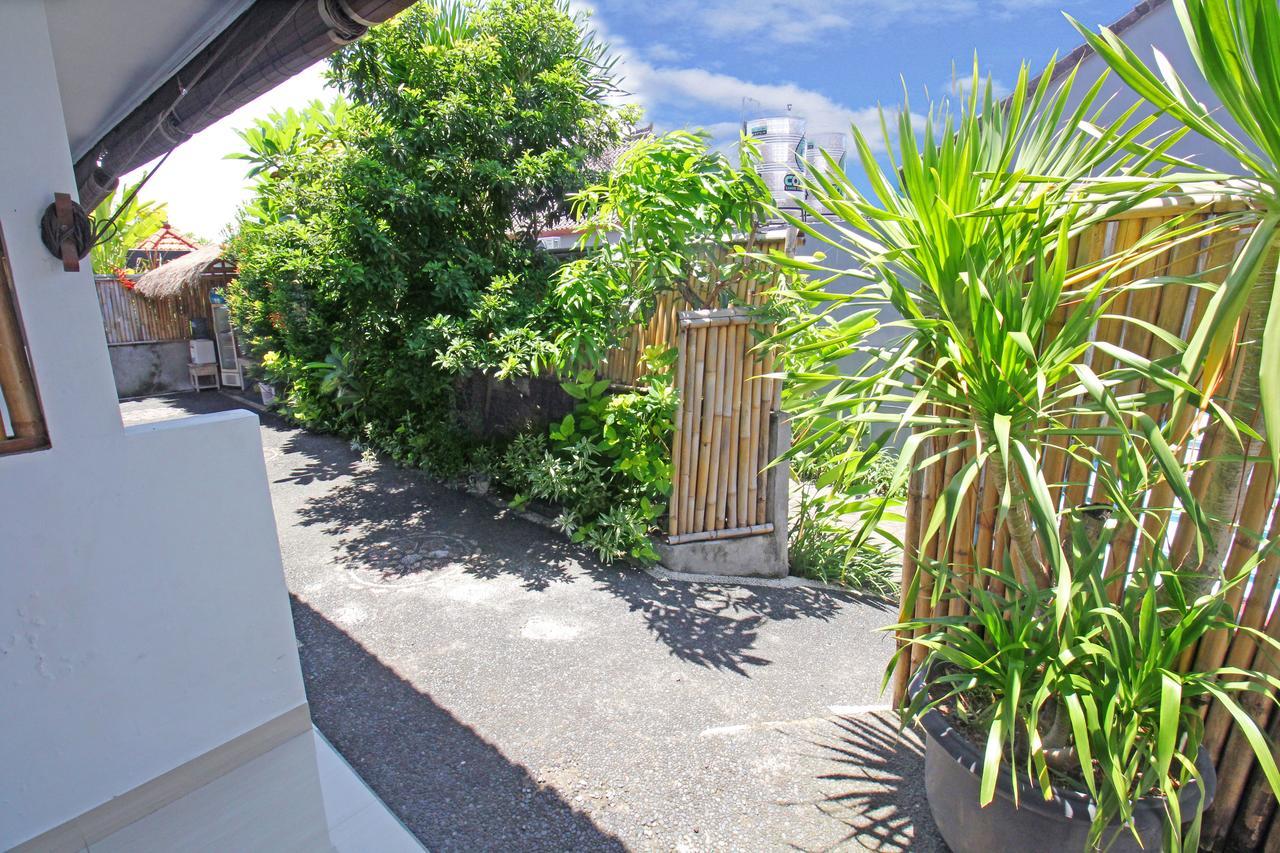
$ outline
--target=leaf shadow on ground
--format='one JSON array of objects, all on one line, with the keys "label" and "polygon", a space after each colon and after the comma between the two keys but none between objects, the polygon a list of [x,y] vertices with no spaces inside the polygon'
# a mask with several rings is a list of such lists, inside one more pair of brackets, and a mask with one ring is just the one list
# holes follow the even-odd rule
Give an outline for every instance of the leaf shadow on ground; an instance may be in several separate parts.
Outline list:
[{"label": "leaf shadow on ground", "polygon": [[789,804],[818,810],[824,816],[843,825],[842,836],[837,842],[821,849],[865,849],[881,851],[919,851],[945,853],[948,849],[940,838],[928,806],[924,788],[924,753],[920,736],[915,731],[900,732],[892,711],[879,711],[837,717],[819,737],[806,736],[802,742],[817,762],[817,777],[827,793],[819,799]]},{"label": "leaf shadow on ground", "polygon": [[310,704],[314,722],[369,785],[430,850],[625,850],[624,844],[562,798],[552,787],[537,782],[524,767],[510,761],[495,747],[383,663],[348,634],[296,596],[290,596],[307,694],[325,698]]},{"label": "leaf shadow on ground", "polygon": [[656,578],[632,566],[604,565],[558,534],[478,497],[446,488],[419,472],[400,468],[388,461],[364,459],[340,439],[299,432],[287,442],[290,461],[305,456],[306,463],[292,467],[291,481],[300,485],[322,482],[324,490],[307,498],[297,513],[300,525],[316,525],[337,539],[335,558],[344,569],[390,583],[427,582],[431,574],[461,568],[468,576],[482,580],[514,579],[526,592],[544,592],[557,585],[585,582],[624,601],[631,612],[639,614],[649,632],[679,660],[748,677],[751,669],[771,663],[756,650],[762,628],[769,622],[797,619],[831,620],[845,606],[857,601],[884,609],[884,601],[847,592],[807,587],[771,588],[688,583]]}]

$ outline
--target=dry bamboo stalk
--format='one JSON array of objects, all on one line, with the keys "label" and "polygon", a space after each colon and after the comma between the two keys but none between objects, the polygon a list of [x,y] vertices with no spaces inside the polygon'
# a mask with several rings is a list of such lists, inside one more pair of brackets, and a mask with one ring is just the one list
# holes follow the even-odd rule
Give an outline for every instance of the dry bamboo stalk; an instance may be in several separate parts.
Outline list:
[{"label": "dry bamboo stalk", "polygon": [[699,490],[699,499],[703,502],[701,523],[703,530],[717,530],[715,497],[721,460],[719,451],[723,426],[723,401],[726,391],[725,372],[724,368],[728,347],[727,333],[728,327],[713,327],[710,332],[716,353],[716,359],[712,368],[716,379],[715,392],[711,399],[708,450],[708,471],[705,483]]},{"label": "dry bamboo stalk", "polygon": [[[1274,505],[1275,489],[1275,476],[1269,465],[1253,465],[1241,514],[1237,518],[1233,542],[1223,576],[1231,580],[1237,577],[1248,559],[1256,552],[1267,516]],[[1213,632],[1202,639],[1196,651],[1195,668],[1199,671],[1215,670],[1224,662],[1231,635],[1226,630]],[[1227,592],[1226,599],[1235,614],[1239,614],[1243,601],[1246,584],[1241,582]]]},{"label": "dry bamboo stalk", "polygon": [[[943,460],[934,462],[929,468],[931,487],[927,493],[927,502],[921,523],[926,531],[941,494],[958,467],[957,453],[948,452]],[[937,582],[931,571],[922,576],[916,605],[917,618],[930,618],[943,613],[934,607],[931,600]],[[922,546],[922,556],[931,565],[943,562],[948,558],[948,548],[945,542],[946,529],[940,529]],[[933,446],[949,451],[961,443],[962,437],[957,434],[934,439]],[[912,652],[912,668],[917,668],[923,660],[926,649],[917,645]],[[920,629],[918,636],[925,634],[925,629]],[[944,609],[946,602],[939,602]]]},{"label": "dry bamboo stalk", "polygon": [[[1272,553],[1259,564],[1253,578],[1252,588],[1242,611],[1239,621],[1243,626],[1258,629],[1266,628],[1268,634],[1274,637],[1280,636],[1280,618],[1273,618],[1267,625],[1267,615],[1280,573],[1280,554]],[[1203,743],[1217,765],[1221,757],[1221,751],[1232,722],[1230,715],[1221,705],[1215,704],[1209,711],[1205,723]],[[1229,646],[1225,662],[1228,667],[1248,668],[1253,662],[1258,643],[1254,637],[1245,632],[1237,631]],[[1272,521],[1268,539],[1280,535],[1280,513]],[[1273,660],[1268,655],[1265,660]]]},{"label": "dry bamboo stalk", "polygon": [[[756,517],[760,522],[766,518],[767,496],[767,466],[771,460],[770,435],[770,425],[773,409],[774,392],[773,387],[776,381],[770,378],[760,380],[762,386],[761,407],[757,428],[760,433],[757,444],[757,474]],[[773,372],[775,357],[774,349],[770,348],[764,354],[763,372],[767,374]]]},{"label": "dry bamboo stalk", "polygon": [[718,351],[714,330],[708,330],[701,335],[702,344],[695,369],[702,379],[701,393],[702,405],[698,426],[699,442],[697,452],[696,476],[693,483],[688,532],[698,532],[702,530],[703,498],[705,494],[710,457],[711,427],[714,417],[714,398],[718,379],[713,370]]},{"label": "dry bamboo stalk", "polygon": [[764,372],[763,353],[753,350],[751,360],[751,406],[748,430],[748,450],[745,463],[748,467],[747,488],[747,520],[751,523],[759,523],[761,519],[757,509],[757,500],[759,489],[759,478],[758,460],[762,431],[761,427],[762,405],[765,382],[760,378]]},{"label": "dry bamboo stalk", "polygon": [[[1149,226],[1154,227],[1159,223],[1148,220],[1129,219],[1120,222],[1116,230],[1115,252],[1126,250],[1134,245]],[[1128,324],[1113,317],[1104,317],[1098,323],[1096,339],[1120,345]],[[1110,465],[1120,445],[1120,437],[1107,435],[1095,440],[1094,444],[1098,451],[1097,465]],[[1146,298],[1150,291],[1131,291],[1126,293],[1112,305],[1111,314],[1131,315],[1131,308]],[[1117,360],[1094,349],[1091,353],[1090,366],[1100,376],[1119,365]],[[1114,280],[1116,287],[1136,280],[1138,270],[1134,269],[1117,274]],[[1090,499],[1091,503],[1106,502],[1109,497],[1102,491],[1100,483],[1095,483]],[[1110,419],[1104,419],[1103,424],[1109,423]]]},{"label": "dry bamboo stalk", "polygon": [[[1237,809],[1233,826],[1227,836],[1228,848],[1235,850],[1257,850],[1263,843],[1264,834],[1275,819],[1277,803],[1275,795],[1264,775],[1255,768],[1249,779],[1248,786]],[[1280,715],[1270,711],[1270,724],[1267,730],[1273,760],[1280,762]]]},{"label": "dry bamboo stalk", "polygon": [[727,490],[725,495],[727,527],[732,528],[739,526],[742,520],[738,511],[739,497],[739,452],[745,377],[745,347],[747,326],[738,326],[736,330],[733,353],[734,391],[729,430],[726,436],[727,475]]},{"label": "dry bamboo stalk", "polygon": [[733,454],[736,449],[737,412],[740,406],[740,387],[741,377],[739,373],[742,325],[734,325],[727,330],[726,337],[729,343],[725,360],[726,393],[724,400],[723,423],[719,452],[721,459],[716,491],[716,517],[717,529],[736,527],[738,523],[736,512],[736,495],[730,496],[731,483],[736,493],[736,478],[737,461]]},{"label": "dry bamboo stalk", "polygon": [[[1225,747],[1216,765],[1219,769],[1218,787],[1212,808],[1205,816],[1202,844],[1205,849],[1219,849],[1219,843],[1234,824],[1250,771],[1257,761],[1240,727],[1229,724]],[[1273,712],[1270,699],[1257,693],[1247,692],[1239,696],[1240,707],[1264,732]],[[1280,657],[1265,648],[1259,648],[1253,666],[1257,671],[1271,677],[1280,676]],[[1272,640],[1280,640],[1280,617],[1273,617],[1267,625],[1266,633]],[[1222,717],[1227,713],[1215,705],[1212,711],[1222,711]],[[1274,582],[1268,594],[1268,600],[1274,592]],[[1211,710],[1210,721],[1215,716]]]},{"label": "dry bamboo stalk", "polygon": [[668,538],[668,544],[685,544],[690,542],[707,541],[716,541],[772,533],[774,529],[773,523],[765,523],[745,527],[729,528],[686,534]]},{"label": "dry bamboo stalk", "polygon": [[[1104,575],[1113,578],[1108,589],[1113,601],[1118,601],[1123,590],[1137,535],[1137,525],[1122,521],[1122,527],[1113,541]],[[1127,316],[1152,324],[1158,319],[1161,306],[1161,290],[1149,289],[1132,293]],[[1143,357],[1149,356],[1153,337],[1150,331],[1136,324],[1126,324],[1121,345],[1130,351]],[[1134,393],[1140,390],[1140,382],[1130,381],[1119,386],[1118,394]],[[1158,271],[1140,269],[1140,275],[1151,276]],[[1104,448],[1104,460],[1114,458],[1114,452],[1108,456]]]},{"label": "dry bamboo stalk", "polygon": [[[975,520],[975,494],[971,492],[960,507],[951,548],[950,566],[954,585],[955,594],[947,604],[947,615],[954,616],[964,615],[966,608],[964,596],[970,587],[974,571],[972,562]],[[974,448],[970,448],[959,454],[961,465],[969,463],[975,456]]]},{"label": "dry bamboo stalk", "polygon": [[689,331],[686,335],[685,351],[682,357],[681,371],[684,375],[684,384],[687,391],[687,399],[680,428],[685,437],[682,446],[680,475],[673,501],[678,507],[680,522],[676,529],[677,534],[686,532],[691,512],[689,501],[691,490],[692,473],[695,469],[700,438],[697,431],[698,417],[702,403],[700,395],[700,377],[694,368],[700,343],[697,332]]},{"label": "dry bamboo stalk", "polygon": [[[978,527],[974,558],[976,567],[998,568],[994,562],[995,534],[995,525],[998,509],[999,487],[994,481],[995,472],[991,465],[986,465],[983,477],[981,508],[978,518]],[[981,586],[989,588],[989,577]]]},{"label": "dry bamboo stalk", "polygon": [[[907,591],[915,580],[917,568],[917,544],[922,528],[920,514],[924,496],[923,474],[913,465],[909,479],[906,507],[906,527],[903,540],[903,560],[900,587],[899,623],[909,621],[915,614],[907,612]],[[909,652],[900,655],[895,666],[893,681],[893,704],[898,705],[905,696],[912,673]],[[895,633],[897,648],[902,649],[908,639],[901,630]]]},{"label": "dry bamboo stalk", "polygon": [[698,469],[702,456],[701,447],[702,439],[703,409],[705,405],[705,374],[703,367],[707,345],[706,334],[690,330],[691,354],[689,360],[689,371],[693,402],[687,415],[689,440],[683,485],[682,518],[681,533],[691,532],[697,526],[695,520],[695,507]]},{"label": "dry bamboo stalk", "polygon": [[673,536],[679,534],[679,515],[677,508],[680,478],[683,462],[684,429],[684,416],[687,404],[687,391],[685,383],[686,365],[686,345],[688,334],[680,334],[677,340],[677,357],[675,374],[677,399],[677,407],[674,419],[674,431],[671,454],[672,474],[671,491],[672,497],[668,509],[668,534]]},{"label": "dry bamboo stalk", "polygon": [[[1092,468],[1084,461],[1064,451],[1066,456],[1065,467],[1063,471],[1062,508],[1068,510],[1084,504]],[[1077,252],[1077,259],[1080,266],[1102,260],[1107,250],[1108,223],[1100,223],[1081,236]],[[1071,428],[1082,429],[1096,425],[1096,418],[1077,415],[1072,418]],[[1064,436],[1063,448],[1070,448],[1073,444],[1092,446],[1093,440],[1086,437],[1073,439]],[[1067,536],[1066,518],[1061,534]]]},{"label": "dry bamboo stalk", "polygon": [[752,428],[752,403],[755,386],[759,383],[754,381],[751,326],[746,326],[744,330],[744,340],[740,359],[741,367],[741,397],[738,428],[736,435],[737,445],[735,451],[737,462],[736,472],[735,516],[741,524],[753,523],[749,521],[748,501],[752,474],[749,457],[750,443],[750,432]]},{"label": "dry bamboo stalk", "polygon": [[27,359],[23,335],[17,319],[16,302],[12,288],[12,277],[4,247],[0,243],[0,385],[15,439],[44,439],[45,429],[34,381]]}]

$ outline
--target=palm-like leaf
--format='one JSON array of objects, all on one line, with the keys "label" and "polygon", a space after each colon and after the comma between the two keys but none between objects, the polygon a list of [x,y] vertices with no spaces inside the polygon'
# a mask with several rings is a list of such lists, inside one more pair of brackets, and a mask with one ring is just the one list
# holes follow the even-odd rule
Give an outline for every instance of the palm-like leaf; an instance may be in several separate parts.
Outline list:
[{"label": "palm-like leaf", "polygon": [[[1184,375],[1201,375],[1204,390],[1211,390],[1220,379],[1235,342],[1237,322],[1247,308],[1267,313],[1257,364],[1280,364],[1280,299],[1276,299],[1276,269],[1280,231],[1280,107],[1280,6],[1273,0],[1174,0],[1180,24],[1200,73],[1239,130],[1234,132],[1210,109],[1199,102],[1162,52],[1154,50],[1154,70],[1106,27],[1095,34],[1072,18],[1072,23],[1113,71],[1160,113],[1167,114],[1217,146],[1241,165],[1229,187],[1249,203],[1255,214],[1254,231],[1245,250],[1237,258],[1190,341],[1183,358]],[[1263,370],[1258,394],[1268,431],[1273,435],[1280,431],[1280,373]],[[1269,442],[1273,465],[1280,466],[1280,441]],[[1170,181],[1202,179],[1203,174],[1168,175]]]},{"label": "palm-like leaf", "polygon": [[[850,297],[830,290],[831,277],[790,295],[805,302],[892,308],[904,319],[887,325],[902,334],[888,349],[858,346],[869,327],[862,313],[827,325],[822,341],[835,347],[831,360],[860,352],[863,363],[849,375],[834,368],[804,377],[815,391],[797,403],[803,414],[830,416],[830,426],[807,432],[801,451],[841,429],[841,419],[909,431],[896,486],[915,468],[950,465],[954,472],[925,527],[923,542],[940,530],[950,535],[984,468],[1000,489],[1000,515],[1009,526],[1023,577],[1045,584],[1070,582],[1056,499],[1038,461],[1050,436],[1071,436],[1073,419],[1094,415],[1098,432],[1112,436],[1121,458],[1102,459],[1092,443],[1073,439],[1068,449],[1095,470],[1101,487],[1116,497],[1149,486],[1162,460],[1136,425],[1139,412],[1156,401],[1151,394],[1116,395],[1117,386],[1136,377],[1155,380],[1152,393],[1168,393],[1173,373],[1121,349],[1109,354],[1120,367],[1097,375],[1081,366],[1097,322],[1128,289],[1146,285],[1123,276],[1191,230],[1176,222],[1148,234],[1124,255],[1079,270],[1067,267],[1071,238],[1161,190],[1134,178],[1134,169],[1150,161],[1134,143],[1152,120],[1132,121],[1133,110],[1106,126],[1097,125],[1099,80],[1071,108],[1074,76],[1052,90],[1046,73],[1034,89],[1024,66],[1012,97],[1002,105],[976,73],[958,116],[945,106],[927,115],[918,138],[909,108],[898,117],[897,148],[889,171],[882,169],[868,140],[854,127],[855,145],[872,190],[863,194],[838,168],[809,180],[811,221],[788,218],[812,237],[850,252],[872,281]],[[1080,193],[1080,182],[1100,172],[1144,187],[1110,197]],[[813,322],[805,319],[780,333],[783,339],[812,335]],[[914,463],[921,446],[931,441],[934,449]]]}]

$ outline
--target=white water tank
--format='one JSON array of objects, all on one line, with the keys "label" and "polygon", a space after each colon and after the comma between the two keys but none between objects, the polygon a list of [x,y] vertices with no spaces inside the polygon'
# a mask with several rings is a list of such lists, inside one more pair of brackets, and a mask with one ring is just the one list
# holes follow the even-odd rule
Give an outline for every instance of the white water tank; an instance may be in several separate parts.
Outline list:
[{"label": "white water tank", "polygon": [[[805,145],[805,155],[806,167],[810,175],[831,174],[832,168],[823,154],[824,150],[835,162],[838,170],[844,170],[847,141],[846,135],[838,132],[821,132],[808,135]],[[823,212],[829,212],[810,196],[810,204]]]},{"label": "white water tank", "polygon": [[804,194],[800,181],[804,168],[805,140],[805,119],[784,115],[757,118],[745,122],[744,132],[760,149],[761,158],[757,170],[770,192],[777,207],[798,214]]}]

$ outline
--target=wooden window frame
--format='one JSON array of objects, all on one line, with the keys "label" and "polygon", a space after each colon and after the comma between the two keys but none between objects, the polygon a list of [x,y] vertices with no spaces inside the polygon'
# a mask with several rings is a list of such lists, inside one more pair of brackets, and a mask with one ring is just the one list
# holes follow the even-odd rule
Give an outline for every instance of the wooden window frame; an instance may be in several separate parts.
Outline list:
[{"label": "wooden window frame", "polygon": [[0,423],[0,456],[12,453],[42,449],[49,446],[48,434],[33,372],[17,302],[17,296],[7,249],[2,232],[0,232],[0,394],[8,414],[8,424]]}]

